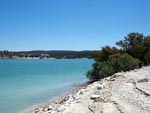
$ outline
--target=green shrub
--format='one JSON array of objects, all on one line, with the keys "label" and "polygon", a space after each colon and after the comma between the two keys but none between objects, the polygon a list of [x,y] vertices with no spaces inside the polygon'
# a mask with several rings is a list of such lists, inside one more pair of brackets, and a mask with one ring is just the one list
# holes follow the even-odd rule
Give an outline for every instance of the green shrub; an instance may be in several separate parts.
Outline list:
[{"label": "green shrub", "polygon": [[88,71],[86,74],[86,75],[90,80],[99,79],[99,75],[100,63],[97,62],[93,64],[93,69]]},{"label": "green shrub", "polygon": [[127,54],[115,54],[110,56],[109,57],[109,61],[113,62],[113,66],[116,70],[117,71],[126,71],[134,69],[138,67],[140,62],[138,59],[134,58],[131,56]]},{"label": "green shrub", "polygon": [[150,64],[150,52],[147,52],[144,56],[145,63],[148,65]]},{"label": "green shrub", "polygon": [[98,62],[93,65],[93,69],[87,72],[86,76],[87,74],[87,76],[90,80],[101,79],[112,75],[117,72],[124,71],[126,71],[134,69],[138,67],[140,62],[139,61],[139,60],[134,58],[131,56],[127,54],[116,54],[109,56],[109,57],[108,61],[106,61],[99,63]]},{"label": "green shrub", "polygon": [[113,75],[116,71],[114,67],[113,68],[113,63],[110,61],[106,62],[101,63],[100,69],[99,72],[99,78],[103,78]]}]

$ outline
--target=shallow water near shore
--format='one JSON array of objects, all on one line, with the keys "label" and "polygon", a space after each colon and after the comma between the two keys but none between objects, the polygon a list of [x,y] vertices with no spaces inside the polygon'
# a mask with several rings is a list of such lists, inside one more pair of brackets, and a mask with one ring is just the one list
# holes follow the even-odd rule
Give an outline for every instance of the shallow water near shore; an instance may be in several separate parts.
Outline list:
[{"label": "shallow water near shore", "polygon": [[34,59],[30,60],[26,59],[2,59],[4,60],[0,60],[0,113],[17,113],[25,109],[27,109],[33,106],[47,101],[56,97],[60,96],[69,91],[73,88],[75,88],[78,84],[86,82],[87,80],[85,76],[86,71],[87,71],[91,68],[92,64],[94,61],[93,60],[85,59],[52,59],[44,60]]}]

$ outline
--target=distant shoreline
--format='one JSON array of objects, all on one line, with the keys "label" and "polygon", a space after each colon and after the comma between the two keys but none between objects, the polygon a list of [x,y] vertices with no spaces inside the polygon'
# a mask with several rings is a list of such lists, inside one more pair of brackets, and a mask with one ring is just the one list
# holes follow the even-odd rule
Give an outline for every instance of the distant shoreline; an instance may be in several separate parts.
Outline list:
[{"label": "distant shoreline", "polygon": [[93,59],[91,58],[40,58],[38,57],[39,58],[35,57],[27,57],[29,58],[21,57],[13,58],[9,58],[5,57],[7,58],[1,58],[0,56],[0,59],[32,59],[30,60],[35,59]]},{"label": "distant shoreline", "polygon": [[16,52],[4,50],[5,51],[0,51],[0,58],[8,59],[9,58],[14,58],[16,59],[21,58],[25,59],[23,58],[32,59],[50,59],[54,58],[59,59],[69,59],[84,58],[92,58],[92,52],[94,51],[71,51],[57,50],[43,51],[45,50],[39,51],[38,50],[32,51],[24,51]]}]

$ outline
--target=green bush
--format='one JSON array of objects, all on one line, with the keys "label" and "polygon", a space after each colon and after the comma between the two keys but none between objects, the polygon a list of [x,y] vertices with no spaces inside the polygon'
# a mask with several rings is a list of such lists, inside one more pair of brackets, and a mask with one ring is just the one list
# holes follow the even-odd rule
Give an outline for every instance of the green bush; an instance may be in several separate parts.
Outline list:
[{"label": "green bush", "polygon": [[147,52],[144,56],[145,63],[148,65],[150,64],[150,52]]},{"label": "green bush", "polygon": [[138,67],[140,62],[138,59],[134,58],[131,56],[127,54],[116,54],[109,56],[109,61],[111,61],[113,65],[113,66],[116,70],[117,71],[126,71],[134,69]]},{"label": "green bush", "polygon": [[113,68],[113,63],[110,61],[105,62],[101,63],[101,64],[99,72],[99,78],[103,78],[113,75],[116,71],[114,67]]},{"label": "green bush", "polygon": [[112,62],[108,61],[110,62],[95,63],[93,66],[93,69],[87,72],[86,75],[90,80],[96,80],[104,78],[112,75],[116,72],[114,67],[113,66]]},{"label": "green bush", "polygon": [[86,74],[87,78],[89,78],[91,80],[99,79],[99,74],[100,66],[101,64],[97,62],[93,64],[93,69],[88,71]]},{"label": "green bush", "polygon": [[87,72],[87,75],[86,73],[87,77],[91,80],[100,79],[113,75],[114,73],[122,71],[126,71],[134,69],[138,67],[140,62],[138,61],[140,60],[136,59],[131,56],[127,54],[113,54],[115,55],[110,55],[108,60],[100,63],[96,63],[93,65],[93,69]]}]

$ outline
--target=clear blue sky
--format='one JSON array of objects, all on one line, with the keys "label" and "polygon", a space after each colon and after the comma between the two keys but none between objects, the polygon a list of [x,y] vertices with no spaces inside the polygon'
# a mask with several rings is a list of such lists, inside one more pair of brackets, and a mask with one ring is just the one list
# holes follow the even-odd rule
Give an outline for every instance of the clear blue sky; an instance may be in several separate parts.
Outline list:
[{"label": "clear blue sky", "polygon": [[0,50],[10,50],[14,51],[25,50],[95,50],[100,48],[105,45],[114,45],[116,41],[120,40],[130,32],[139,32],[145,35],[150,35],[150,0],[0,0]]}]

